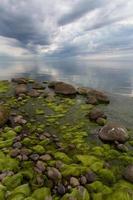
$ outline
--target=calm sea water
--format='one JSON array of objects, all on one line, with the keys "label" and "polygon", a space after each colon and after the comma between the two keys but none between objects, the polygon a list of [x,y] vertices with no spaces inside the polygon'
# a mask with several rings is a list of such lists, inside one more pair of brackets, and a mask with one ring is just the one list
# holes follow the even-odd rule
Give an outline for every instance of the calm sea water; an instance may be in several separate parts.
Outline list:
[{"label": "calm sea water", "polygon": [[37,59],[35,59],[28,61],[0,61],[0,79],[10,79],[16,76],[24,76],[34,78],[41,80],[60,80],[83,86],[87,86],[102,90],[108,92],[111,100],[110,104],[105,110],[111,120],[115,120],[119,121],[123,123],[127,126],[133,128],[133,122],[132,124],[133,114],[133,62],[123,61],[93,61],[73,59],[62,59],[58,60],[54,59],[42,61]]}]

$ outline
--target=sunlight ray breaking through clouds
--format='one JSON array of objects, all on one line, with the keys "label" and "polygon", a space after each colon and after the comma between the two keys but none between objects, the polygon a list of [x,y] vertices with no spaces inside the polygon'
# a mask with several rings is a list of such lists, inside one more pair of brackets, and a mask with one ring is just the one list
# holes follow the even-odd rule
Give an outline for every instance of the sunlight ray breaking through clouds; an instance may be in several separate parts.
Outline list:
[{"label": "sunlight ray breaking through clouds", "polygon": [[30,57],[34,55],[38,56],[42,58],[49,57],[71,57],[76,56],[88,58],[101,56],[101,58],[115,56],[132,56],[133,52],[133,0],[112,0],[114,1],[106,0],[64,0],[54,0],[28,0],[30,1],[22,0],[0,0],[0,46],[1,44],[0,57],[5,56],[20,57],[25,55]]}]

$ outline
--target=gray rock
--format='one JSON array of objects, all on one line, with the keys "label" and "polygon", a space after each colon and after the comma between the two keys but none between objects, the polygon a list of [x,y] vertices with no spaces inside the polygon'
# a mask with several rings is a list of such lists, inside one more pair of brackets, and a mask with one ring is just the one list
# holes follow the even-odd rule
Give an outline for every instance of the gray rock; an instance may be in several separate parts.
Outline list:
[{"label": "gray rock", "polygon": [[37,154],[31,154],[30,156],[31,160],[36,161],[39,159],[39,155]]},{"label": "gray rock", "polygon": [[47,174],[49,178],[56,181],[57,180],[61,179],[62,176],[58,169],[57,169],[53,167],[49,168],[48,169],[48,173]]},{"label": "gray rock", "polygon": [[100,129],[99,133],[98,133],[101,140],[106,141],[113,142],[117,141],[123,143],[128,140],[129,136],[128,137],[128,133],[125,127],[122,125],[115,123],[108,123],[108,124],[104,126],[104,127]]},{"label": "gray rock", "polygon": [[91,171],[89,171],[85,176],[87,180],[87,183],[91,183],[95,181],[96,181],[96,175]]},{"label": "gray rock", "polygon": [[45,167],[44,163],[42,161],[38,161],[36,164],[36,167],[42,172],[44,172],[46,168]]},{"label": "gray rock", "polygon": [[13,147],[19,149],[23,146],[22,145],[20,142],[17,142],[13,144]]},{"label": "gray rock", "polygon": [[128,165],[124,171],[123,175],[126,180],[132,183],[133,183],[133,164],[129,165]]},{"label": "gray rock", "polygon": [[20,149],[15,148],[17,149],[12,149],[10,153],[10,156],[13,157],[17,157],[20,152]]},{"label": "gray rock", "polygon": [[44,161],[48,161],[52,159],[52,158],[49,154],[45,154],[45,155],[40,156],[40,159]]},{"label": "gray rock", "polygon": [[66,191],[64,186],[65,185],[61,184],[57,187],[57,190],[59,194],[60,195],[61,195],[65,194],[65,190]]},{"label": "gray rock", "polygon": [[80,184],[78,179],[74,177],[71,177],[70,180],[70,185],[73,187],[79,186]]},{"label": "gray rock", "polygon": [[85,185],[87,182],[87,180],[85,176],[81,176],[80,179],[80,181],[81,185]]}]

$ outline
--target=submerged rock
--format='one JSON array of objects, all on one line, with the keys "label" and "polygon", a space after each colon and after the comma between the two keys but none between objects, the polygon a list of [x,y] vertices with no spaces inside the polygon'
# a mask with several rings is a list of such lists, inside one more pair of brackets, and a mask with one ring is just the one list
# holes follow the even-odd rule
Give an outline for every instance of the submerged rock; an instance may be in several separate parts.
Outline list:
[{"label": "submerged rock", "polygon": [[132,183],[133,183],[133,164],[129,165],[128,165],[124,171],[123,175],[125,179]]},{"label": "submerged rock", "polygon": [[57,82],[54,87],[55,91],[55,93],[66,95],[75,95],[77,92],[75,88],[71,85],[63,82]]},{"label": "submerged rock", "polygon": [[115,123],[108,123],[108,124],[104,126],[104,127],[100,129],[99,133],[98,133],[101,140],[110,142],[114,142],[117,141],[123,143],[128,140],[129,137],[127,131],[125,127],[119,124]]},{"label": "submerged rock", "polygon": [[4,106],[0,105],[0,127],[1,127],[8,121],[9,117],[9,113],[10,113],[8,108],[7,108]]}]

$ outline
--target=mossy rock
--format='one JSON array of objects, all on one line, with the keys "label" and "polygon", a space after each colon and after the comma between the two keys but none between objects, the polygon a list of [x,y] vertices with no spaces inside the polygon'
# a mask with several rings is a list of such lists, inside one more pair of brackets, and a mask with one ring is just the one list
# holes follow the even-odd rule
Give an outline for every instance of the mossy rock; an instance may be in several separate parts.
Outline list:
[{"label": "mossy rock", "polygon": [[103,181],[109,184],[111,183],[115,183],[116,179],[115,176],[111,170],[107,169],[102,169],[98,171],[98,174]]},{"label": "mossy rock", "polygon": [[1,141],[0,142],[0,149],[12,146],[13,142],[13,139],[7,139],[9,140]]},{"label": "mossy rock", "polygon": [[1,127],[8,121],[10,112],[9,108],[6,106],[0,105],[0,127]]},{"label": "mossy rock", "polygon": [[0,200],[5,200],[6,188],[6,187],[1,184],[0,185]]},{"label": "mossy rock", "polygon": [[24,197],[28,197],[29,196],[31,191],[30,190],[29,184],[24,184],[22,185],[21,185],[17,187],[11,192],[10,197],[12,199],[14,197],[18,194],[23,194]]},{"label": "mossy rock", "polygon": [[15,159],[8,157],[10,156],[5,156],[4,154],[4,156],[0,158],[0,168],[1,172],[3,170],[8,170],[13,171],[11,170],[16,171],[17,171],[19,167],[19,162]]},{"label": "mossy rock", "polygon": [[44,188],[40,188],[34,191],[32,195],[32,197],[36,199],[37,200],[46,200],[50,198],[51,198],[51,193],[49,188],[43,187]]},{"label": "mossy rock", "polygon": [[45,148],[44,147],[40,145],[37,145],[32,148],[35,153],[41,154],[45,153]]},{"label": "mossy rock", "polygon": [[117,200],[115,199],[120,200],[133,200],[133,191],[127,191],[129,190],[125,191],[119,190],[117,192],[116,190],[113,194],[112,192],[112,195],[108,195],[110,196],[105,199],[107,200]]},{"label": "mossy rock", "polygon": [[61,199],[62,200],[68,200],[72,198],[72,199],[77,200],[90,200],[90,196],[86,188],[85,188],[81,186],[77,189],[77,188],[72,189],[71,193],[69,195],[68,193],[64,195]]},{"label": "mossy rock", "polygon": [[16,126],[14,129],[14,130],[16,133],[20,133],[22,130],[22,126],[18,125],[20,126]]},{"label": "mossy rock", "polygon": [[90,193],[94,193],[92,194],[98,193],[102,193],[103,195],[107,194],[111,194],[112,193],[112,189],[109,187],[105,185],[101,182],[100,181],[96,181],[90,184],[86,185],[86,187]]},{"label": "mossy rock", "polygon": [[9,200],[25,200],[25,196],[22,194],[16,194],[14,197],[6,199]]},{"label": "mossy rock", "polygon": [[69,176],[78,176],[84,174],[86,171],[87,173],[88,168],[83,166],[81,166],[77,164],[70,164],[68,165],[64,165],[62,169],[61,168],[61,173],[64,177]]},{"label": "mossy rock", "polygon": [[0,81],[0,93],[4,93],[8,92],[9,88],[10,90],[10,85],[8,81]]},{"label": "mossy rock", "polygon": [[2,134],[5,140],[6,139],[7,140],[14,139],[17,133],[15,131],[11,130],[8,131]]},{"label": "mossy rock", "polygon": [[27,198],[24,199],[26,200],[36,200],[36,199],[31,197],[27,197]]},{"label": "mossy rock", "polygon": [[53,154],[56,160],[59,160],[63,161],[63,162],[68,164],[72,162],[72,159],[68,157],[65,153],[61,152],[56,152]]},{"label": "mossy rock", "polygon": [[18,173],[12,176],[8,176],[4,178],[3,183],[9,190],[11,190],[15,188],[20,185],[21,185],[23,178],[22,174],[20,173]]}]

